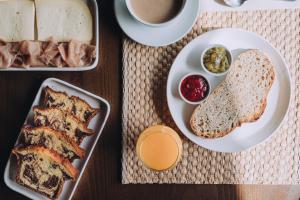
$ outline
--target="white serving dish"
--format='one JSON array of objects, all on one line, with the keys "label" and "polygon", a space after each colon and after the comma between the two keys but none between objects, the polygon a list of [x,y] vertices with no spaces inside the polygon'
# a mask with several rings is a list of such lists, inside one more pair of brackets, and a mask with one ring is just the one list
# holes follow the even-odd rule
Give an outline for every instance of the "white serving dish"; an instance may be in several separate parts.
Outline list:
[{"label": "white serving dish", "polygon": [[51,67],[45,66],[37,67],[21,68],[13,67],[2,69],[4,68],[0,68],[0,72],[3,71],[84,71],[91,70],[97,67],[99,60],[99,16],[98,5],[96,0],[81,0],[87,3],[90,10],[92,14],[93,20],[93,39],[91,44],[96,46],[96,58],[92,64],[88,66],[76,67],[63,67],[65,68]]},{"label": "white serving dish", "polygon": [[[43,88],[47,86],[59,91],[65,91],[69,95],[74,95],[79,97],[87,101],[92,107],[96,108],[100,108],[100,113],[93,118],[88,126],[96,133],[92,136],[85,138],[80,146],[86,151],[86,156],[82,159],[77,159],[72,163],[79,171],[79,175],[76,181],[66,181],[64,185],[63,190],[58,199],[61,200],[72,199],[85,168],[100,136],[108,118],[110,111],[110,106],[108,102],[104,99],[63,81],[53,78],[49,78],[43,82],[38,92],[27,117],[24,124],[32,124],[33,119],[33,115],[32,108],[37,105],[39,105]],[[4,176],[4,180],[7,186],[13,190],[17,192],[22,194],[27,197],[36,200],[42,200],[49,199],[42,195],[29,189],[22,186],[15,182],[16,166],[17,168],[15,156],[10,156],[5,169]],[[19,138],[18,138],[15,145],[17,145]]]},{"label": "white serving dish", "polygon": [[[220,152],[239,152],[248,149],[265,141],[271,137],[278,129],[287,115],[290,104],[292,91],[291,79],[287,65],[282,56],[272,45],[259,35],[242,29],[232,28],[224,28],[211,31],[203,34],[196,38],[183,48],[175,60],[170,70],[167,85],[167,96],[168,106],[172,116],[176,124],[183,134],[193,142],[198,145],[210,150]],[[192,131],[189,124],[190,118],[196,106],[185,103],[180,97],[178,93],[178,85],[181,78],[185,74],[197,72],[207,74],[206,78],[210,81],[212,92],[225,77],[217,77],[209,75],[202,69],[199,56],[206,47],[214,44],[221,44],[227,47],[233,53],[233,60],[242,52],[248,49],[259,49],[268,55],[274,66],[276,76],[272,87],[269,93],[267,101],[267,106],[264,113],[258,121],[251,123],[244,123],[241,127],[237,128],[229,134],[221,138],[213,139],[207,139],[196,136]]]}]

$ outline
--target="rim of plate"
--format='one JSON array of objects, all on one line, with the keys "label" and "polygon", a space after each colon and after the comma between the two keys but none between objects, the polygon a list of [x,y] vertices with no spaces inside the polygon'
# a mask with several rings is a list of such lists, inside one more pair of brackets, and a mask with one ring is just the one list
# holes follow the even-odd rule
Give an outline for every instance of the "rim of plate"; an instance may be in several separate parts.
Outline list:
[{"label": "rim of plate", "polygon": [[[114,8],[115,16],[119,25],[123,31],[128,37],[137,42],[144,45],[155,47],[166,46],[174,43],[178,41],[188,34],[195,24],[199,15],[200,8],[200,4],[199,0],[186,0],[186,4],[183,9],[181,13],[172,23],[162,27],[158,26],[158,27],[146,25],[138,21],[132,17],[127,7],[126,8],[126,4],[125,0],[115,0],[114,3]],[[152,30],[165,28],[168,27],[174,27],[179,25],[183,23],[189,23],[188,28],[182,32],[179,36],[173,38],[171,37],[167,37],[173,39],[169,39],[165,41],[158,41],[154,39],[151,39],[146,41],[142,39],[134,37],[133,32],[132,34],[127,25],[126,27],[126,22],[124,25],[124,19],[122,19],[125,15],[118,13],[117,10],[126,13],[126,15],[129,15],[130,19],[127,19],[130,21],[134,23],[135,23],[136,28],[138,26],[141,28],[152,29]],[[197,12],[194,13],[195,16],[192,18],[194,19],[189,22],[185,22],[184,20],[179,20],[184,16],[190,16],[189,7],[193,7],[192,8],[196,7]],[[159,36],[152,36],[152,37],[156,38],[155,37],[159,38]],[[147,33],[146,29],[144,32]]]},{"label": "rim of plate", "polygon": [[[270,43],[264,38],[261,36],[253,32],[240,28],[219,28],[202,34],[195,38],[186,45],[180,52],[176,57],[171,67],[168,75],[166,91],[167,101],[168,107],[172,117],[176,125],[183,135],[189,139],[192,142],[197,145],[209,150],[217,152],[228,153],[233,153],[240,152],[253,149],[254,148],[258,145],[263,144],[273,137],[278,131],[278,130],[286,119],[290,108],[292,97],[291,99],[293,92],[293,86],[289,68],[284,58],[280,52]],[[174,115],[170,108],[170,98],[167,91],[171,90],[171,84],[172,80],[170,76],[172,70],[175,62],[180,56],[185,49],[192,45],[193,42],[200,37],[209,34],[219,31],[227,31],[225,30],[239,31],[244,32],[253,36],[257,37],[263,41],[267,44],[278,54],[281,61],[282,61],[287,72],[287,76],[289,88],[290,90],[289,94],[288,99],[287,109],[286,109],[282,119],[280,122],[271,134],[266,137],[259,142],[251,146],[242,149],[237,151],[219,151],[215,149],[208,148],[196,143],[190,136],[183,131],[182,131],[181,127],[178,126],[175,119],[174,120]]]}]

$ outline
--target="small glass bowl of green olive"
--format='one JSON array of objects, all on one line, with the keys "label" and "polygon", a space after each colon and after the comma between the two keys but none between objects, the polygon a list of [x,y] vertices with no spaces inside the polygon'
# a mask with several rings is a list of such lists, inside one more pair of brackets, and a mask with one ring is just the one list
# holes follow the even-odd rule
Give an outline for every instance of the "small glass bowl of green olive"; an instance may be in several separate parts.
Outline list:
[{"label": "small glass bowl of green olive", "polygon": [[213,45],[204,50],[201,56],[201,64],[203,68],[207,73],[212,75],[215,76],[221,76],[225,75],[228,71],[232,63],[232,55],[231,53],[225,46],[221,45]]}]

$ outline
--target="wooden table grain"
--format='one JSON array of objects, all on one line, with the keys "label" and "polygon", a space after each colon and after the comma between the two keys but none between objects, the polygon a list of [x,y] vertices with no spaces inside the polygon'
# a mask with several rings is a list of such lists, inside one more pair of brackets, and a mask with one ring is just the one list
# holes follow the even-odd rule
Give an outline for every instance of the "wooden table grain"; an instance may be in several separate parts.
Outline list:
[{"label": "wooden table grain", "polygon": [[[98,1],[100,10],[100,61],[98,67],[94,70],[86,72],[0,72],[0,151],[1,155],[0,164],[0,174],[3,175],[6,162],[30,107],[40,85],[46,78],[55,77],[64,80],[105,98],[111,103],[111,114],[107,124],[84,173],[73,199],[96,200],[116,200],[120,199],[125,200],[160,200],[173,199],[178,200],[182,199],[191,200],[195,199],[200,200],[204,199],[211,200],[232,200],[236,199],[251,200],[285,200],[283,199],[299,200],[300,194],[300,186],[269,186],[247,185],[121,185],[121,117],[122,95],[122,66],[121,62],[122,54],[122,47],[121,42],[122,32],[119,28],[115,20],[112,0]],[[0,185],[0,199],[26,199],[23,196],[10,190],[1,178]]]}]

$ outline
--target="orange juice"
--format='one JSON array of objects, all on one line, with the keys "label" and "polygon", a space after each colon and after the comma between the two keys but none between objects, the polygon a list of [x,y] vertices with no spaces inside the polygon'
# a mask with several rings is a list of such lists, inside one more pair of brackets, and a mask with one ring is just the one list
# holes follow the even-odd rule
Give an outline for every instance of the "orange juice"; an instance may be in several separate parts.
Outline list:
[{"label": "orange juice", "polygon": [[165,126],[158,125],[149,128],[144,131],[140,136],[137,143],[136,150],[139,158],[143,163],[147,167],[154,170],[161,171],[170,169],[176,166],[179,161],[180,161],[182,152],[182,142],[179,136],[174,130],[170,128]]}]

